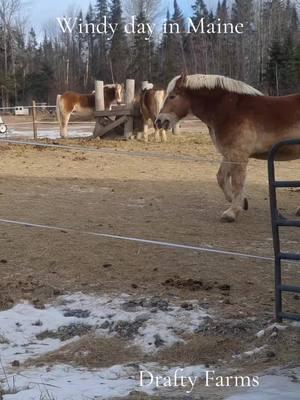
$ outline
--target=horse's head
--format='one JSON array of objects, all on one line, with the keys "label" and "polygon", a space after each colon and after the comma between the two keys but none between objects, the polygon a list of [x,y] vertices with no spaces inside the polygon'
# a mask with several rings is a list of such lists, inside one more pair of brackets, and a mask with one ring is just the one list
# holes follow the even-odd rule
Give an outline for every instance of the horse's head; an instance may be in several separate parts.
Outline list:
[{"label": "horse's head", "polygon": [[115,99],[118,105],[122,104],[124,100],[124,84],[116,84],[115,87]]},{"label": "horse's head", "polygon": [[189,98],[186,93],[186,82],[187,78],[186,74],[182,74],[176,81],[173,87],[169,85],[167,95],[165,99],[164,104],[156,120],[156,124],[159,129],[169,129],[173,128],[178,121],[183,118],[189,113],[190,109],[190,102]]}]

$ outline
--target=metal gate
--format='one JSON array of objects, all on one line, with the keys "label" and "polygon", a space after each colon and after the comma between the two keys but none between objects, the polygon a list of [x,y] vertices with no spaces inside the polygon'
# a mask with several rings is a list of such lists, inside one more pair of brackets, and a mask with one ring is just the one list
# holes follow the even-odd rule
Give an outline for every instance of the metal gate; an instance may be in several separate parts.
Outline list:
[{"label": "metal gate", "polygon": [[289,146],[300,145],[300,139],[295,139],[291,140],[285,140],[274,145],[269,155],[268,163],[269,183],[271,214],[273,239],[275,258],[275,302],[276,320],[281,323],[283,319],[300,320],[300,314],[295,314],[284,312],[282,308],[282,292],[300,293],[300,286],[289,285],[282,283],[282,260],[293,261],[300,261],[300,253],[282,252],[280,242],[280,227],[296,227],[300,228],[300,219],[289,220],[282,216],[278,210],[277,205],[277,188],[296,188],[300,187],[300,180],[296,181],[282,181],[284,180],[277,181],[275,177],[275,166],[274,162],[277,153],[282,146]]}]

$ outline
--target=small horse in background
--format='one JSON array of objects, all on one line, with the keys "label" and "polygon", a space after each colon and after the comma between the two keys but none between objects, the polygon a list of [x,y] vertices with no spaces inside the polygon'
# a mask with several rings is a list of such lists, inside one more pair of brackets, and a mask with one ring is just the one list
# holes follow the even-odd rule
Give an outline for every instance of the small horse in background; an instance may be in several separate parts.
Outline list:
[{"label": "small horse in background", "polygon": [[[72,113],[75,112],[85,116],[92,116],[95,109],[95,91],[91,94],[80,94],[72,91],[68,91],[62,95],[57,95],[57,102],[56,107],[57,117],[60,124],[60,134],[62,138],[67,137],[68,131],[68,124]],[[109,85],[104,85],[104,98],[105,110],[110,110],[112,105],[115,101],[119,106],[123,101],[124,95],[124,85],[120,84],[113,84]]]},{"label": "small horse in background", "polygon": [[[222,222],[234,222],[242,209],[248,209],[248,202],[244,195],[244,188],[249,158],[262,159],[266,160],[273,145],[285,139],[300,138],[300,95],[294,95],[278,97],[265,96],[260,92],[247,84],[226,77],[214,75],[193,75],[187,76],[183,74],[171,80],[167,89],[167,97],[155,123],[160,128],[169,129],[190,112],[204,122],[208,127],[212,141],[223,158],[217,177],[219,185],[223,191],[227,200],[231,203],[231,207],[222,214]],[[286,161],[300,158],[300,146],[284,146],[278,154],[277,160]]]},{"label": "small horse in background", "polygon": [[159,129],[156,123],[156,119],[161,108],[162,107],[165,95],[165,90],[155,90],[152,84],[148,84],[146,88],[142,90],[140,98],[140,109],[142,114],[143,120],[143,134],[145,142],[148,142],[149,135],[148,130],[148,123],[150,119],[153,124],[155,132],[155,139],[157,142],[160,141],[160,135],[162,142],[167,142],[167,137],[165,129]]}]

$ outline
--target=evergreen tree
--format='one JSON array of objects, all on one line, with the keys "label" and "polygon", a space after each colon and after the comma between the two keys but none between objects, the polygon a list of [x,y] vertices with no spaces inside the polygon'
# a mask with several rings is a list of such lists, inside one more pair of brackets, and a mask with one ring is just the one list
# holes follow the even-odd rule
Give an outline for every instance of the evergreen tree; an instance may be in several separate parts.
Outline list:
[{"label": "evergreen tree", "polygon": [[[166,83],[170,81],[174,76],[173,67],[172,41],[172,37],[173,35],[167,30],[164,34],[162,40],[160,52],[161,53],[163,82]],[[168,26],[171,22],[170,12],[168,8],[166,16],[165,21],[166,26]]]},{"label": "evergreen tree", "polygon": [[[102,80],[106,81],[110,79],[110,69],[108,59],[108,50],[109,52],[108,38],[106,34],[100,34],[97,39],[97,53],[96,62],[97,66],[96,73],[96,78]],[[109,16],[108,5],[107,0],[97,0],[95,5],[96,23],[104,23],[104,17],[108,18]]]},{"label": "evergreen tree", "polygon": [[[131,52],[132,52],[131,64],[129,70],[130,75],[135,77],[138,84],[146,80],[152,82],[152,69],[153,47],[152,40],[146,40],[148,37],[148,33],[148,32],[135,34],[133,39]],[[148,21],[143,10],[142,9],[136,19],[137,24],[144,24],[145,27]]]},{"label": "evergreen tree", "polygon": [[218,4],[217,14],[216,12],[217,19],[218,18],[219,18],[223,21],[221,22],[227,22],[229,19],[228,8],[227,4],[227,0],[223,0],[221,5],[220,1]]},{"label": "evergreen tree", "polygon": [[[88,64],[86,74],[86,85],[87,85],[91,88],[96,75],[96,66],[94,62],[96,58],[95,44],[96,38],[96,34],[92,32],[94,31],[91,29],[89,29],[87,37],[88,51],[88,61],[87,59]],[[96,17],[94,9],[90,3],[86,17],[86,23],[89,24],[95,24],[96,22]],[[91,74],[89,74],[89,71],[91,71]]]},{"label": "evergreen tree", "polygon": [[192,9],[194,12],[192,19],[196,24],[199,20],[199,19],[203,18],[207,19],[208,17],[208,10],[205,2],[203,1],[205,0],[195,0],[195,4],[193,6],[192,4]]},{"label": "evergreen tree", "polygon": [[177,0],[174,0],[174,5],[173,3],[174,10],[172,18],[172,22],[175,23],[177,23],[179,26],[180,32],[183,32],[185,28],[185,21],[182,10],[180,8],[178,4]]},{"label": "evergreen tree", "polygon": [[124,24],[122,16],[122,11],[121,0],[112,0],[110,14],[110,23],[119,25],[111,41],[111,45],[109,55],[113,74],[115,81],[122,82],[126,79],[128,63],[128,48],[127,39],[126,35],[124,31]]}]

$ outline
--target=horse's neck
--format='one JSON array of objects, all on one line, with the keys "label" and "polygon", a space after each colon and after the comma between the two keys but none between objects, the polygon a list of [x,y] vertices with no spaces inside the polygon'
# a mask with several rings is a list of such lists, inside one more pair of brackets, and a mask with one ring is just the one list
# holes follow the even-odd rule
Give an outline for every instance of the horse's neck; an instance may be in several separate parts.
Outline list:
[{"label": "horse's neck", "polygon": [[190,92],[191,104],[191,110],[194,115],[200,119],[210,127],[215,127],[222,113],[222,106],[226,101],[227,95],[229,94],[221,90],[212,90],[202,89],[202,90]]}]

